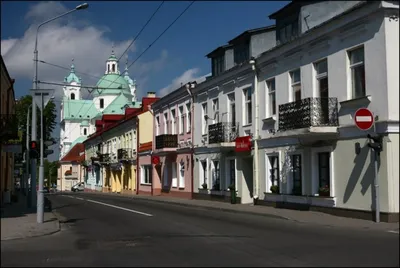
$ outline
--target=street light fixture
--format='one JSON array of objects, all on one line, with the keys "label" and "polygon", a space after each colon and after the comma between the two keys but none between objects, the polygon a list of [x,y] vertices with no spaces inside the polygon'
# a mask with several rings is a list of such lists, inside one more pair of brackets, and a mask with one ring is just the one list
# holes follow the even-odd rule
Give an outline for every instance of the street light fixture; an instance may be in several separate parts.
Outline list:
[{"label": "street light fixture", "polygon": [[[38,34],[40,27],[46,24],[69,14],[78,10],[82,10],[88,8],[89,4],[85,3],[80,5],[79,5],[73,9],[64,13],[60,15],[45,21],[37,26],[35,42],[34,53],[34,70],[33,91],[38,90],[38,81],[37,77],[38,73]],[[43,147],[41,144],[41,162],[39,170],[39,186],[37,198],[37,223],[43,223],[44,219],[44,203],[43,182],[44,178],[43,157]],[[34,96],[35,92],[32,92],[32,117],[31,132],[32,141],[37,141],[37,123],[36,117],[37,115],[36,110],[37,104],[35,103]],[[32,204],[34,204],[36,195],[36,159],[31,159],[31,184]],[[41,139],[43,139],[43,135],[41,135]],[[43,141],[40,143],[43,144]]]}]

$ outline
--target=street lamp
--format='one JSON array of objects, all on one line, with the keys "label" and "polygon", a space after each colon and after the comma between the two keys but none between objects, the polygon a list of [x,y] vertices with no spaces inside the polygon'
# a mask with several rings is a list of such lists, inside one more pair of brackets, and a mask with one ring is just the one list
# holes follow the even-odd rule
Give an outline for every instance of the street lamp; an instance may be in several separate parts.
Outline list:
[{"label": "street lamp", "polygon": [[[38,89],[38,81],[37,77],[38,73],[38,49],[37,51],[38,43],[38,34],[40,27],[46,24],[71,13],[78,10],[82,10],[88,8],[89,4],[85,3],[80,5],[79,5],[73,9],[53,18],[46,21],[42,23],[37,26],[35,42],[34,53],[34,72],[33,89],[34,91]],[[43,186],[44,172],[43,168],[39,170],[39,186],[37,200],[37,223],[43,223],[44,219],[44,205]],[[37,139],[36,105],[34,96],[32,96],[32,107],[33,105],[32,114],[32,118],[31,131],[32,141],[36,141]],[[31,163],[31,186],[32,200],[34,200],[36,193],[36,160],[32,158]],[[41,158],[41,162],[43,162],[42,157]],[[41,152],[42,150],[42,144],[41,146]],[[31,94],[34,95],[34,92]]]}]

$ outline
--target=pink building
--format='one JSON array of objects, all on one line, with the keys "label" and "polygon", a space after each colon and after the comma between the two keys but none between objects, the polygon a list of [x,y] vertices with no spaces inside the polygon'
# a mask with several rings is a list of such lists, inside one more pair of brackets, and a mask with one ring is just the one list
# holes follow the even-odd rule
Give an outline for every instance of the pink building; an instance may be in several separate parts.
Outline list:
[{"label": "pink building", "polygon": [[153,180],[161,185],[161,195],[167,195],[185,198],[192,198],[193,188],[193,148],[192,143],[193,139],[192,124],[193,120],[192,99],[189,93],[190,89],[187,85],[195,86],[195,82],[183,86],[162,98],[152,106],[154,117],[154,128],[153,151],[152,157],[153,165]]}]

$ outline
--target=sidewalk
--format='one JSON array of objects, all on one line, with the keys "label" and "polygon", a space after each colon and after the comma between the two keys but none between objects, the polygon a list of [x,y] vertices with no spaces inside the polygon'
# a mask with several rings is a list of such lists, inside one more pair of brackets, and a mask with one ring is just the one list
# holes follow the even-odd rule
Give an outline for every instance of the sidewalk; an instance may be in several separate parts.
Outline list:
[{"label": "sidewalk", "polygon": [[386,222],[377,223],[366,220],[341,217],[319,212],[311,211],[302,211],[286,209],[282,209],[264,206],[259,206],[239,204],[232,204],[223,202],[202,200],[191,200],[161,196],[146,196],[134,195],[130,196],[112,193],[85,192],[85,194],[95,195],[116,196],[123,198],[140,199],[153,202],[167,203],[177,205],[204,208],[229,212],[240,213],[285,219],[301,223],[317,224],[326,226],[351,228],[360,229],[366,229],[396,232],[398,233],[399,229],[399,223],[384,223]]},{"label": "sidewalk", "polygon": [[27,201],[26,197],[21,194],[19,198],[18,202],[10,204],[5,205],[1,210],[1,241],[7,240],[20,239],[47,235],[55,233],[60,230],[60,226],[59,222],[53,213],[45,210],[44,217],[44,223],[39,225],[36,221],[36,208],[27,209]]}]

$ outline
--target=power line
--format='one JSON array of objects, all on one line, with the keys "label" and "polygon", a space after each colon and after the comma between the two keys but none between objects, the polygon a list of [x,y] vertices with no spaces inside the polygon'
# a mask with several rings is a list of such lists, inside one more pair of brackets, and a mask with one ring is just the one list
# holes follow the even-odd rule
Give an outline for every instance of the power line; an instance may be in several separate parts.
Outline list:
[{"label": "power line", "polygon": [[126,49],[120,56],[117,61],[119,61],[132,45],[140,35],[142,32],[150,22],[153,18],[155,15],[159,10],[164,3],[166,1],[162,1],[161,3],[144,25],[139,32],[134,38],[130,44]]}]

